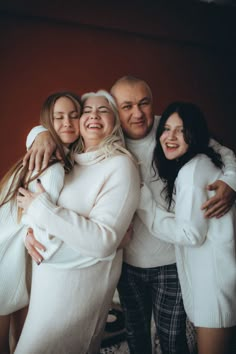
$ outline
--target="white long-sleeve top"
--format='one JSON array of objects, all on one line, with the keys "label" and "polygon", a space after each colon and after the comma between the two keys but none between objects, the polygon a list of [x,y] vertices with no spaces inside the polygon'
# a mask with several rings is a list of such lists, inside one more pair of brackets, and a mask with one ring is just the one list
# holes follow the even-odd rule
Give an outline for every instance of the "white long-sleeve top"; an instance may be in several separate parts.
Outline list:
[{"label": "white long-sleeve top", "polygon": [[[25,278],[26,276],[26,261],[24,239],[27,233],[27,229],[30,225],[34,230],[36,238],[45,244],[47,250],[43,255],[46,260],[52,256],[60,246],[61,241],[46,234],[45,230],[34,224],[32,220],[24,215],[19,223],[17,221],[17,207],[16,202],[12,203],[9,202],[0,207],[0,288],[0,315],[5,315],[13,312],[27,305],[28,303],[28,295]],[[64,183],[64,168],[60,163],[56,163],[48,168],[40,177],[45,189],[50,195],[52,201],[56,203]],[[36,180],[29,183],[28,189],[32,192],[36,192]],[[9,183],[12,182],[10,178]]]},{"label": "white long-sleeve top", "polygon": [[154,236],[171,243],[175,245],[177,267],[181,285],[185,309],[190,319],[196,326],[209,327],[228,327],[236,324],[236,237],[236,215],[234,207],[221,218],[204,219],[204,214],[200,209],[205,200],[214,193],[206,190],[205,186],[222,177],[220,169],[215,166],[206,155],[198,155],[181,168],[176,180],[176,188],[175,215],[164,210],[156,203],[150,190],[146,185],[142,187],[139,208],[137,212],[139,216],[148,229]]},{"label": "white long-sleeve top", "polygon": [[[138,205],[140,192],[140,180],[137,168],[129,157],[124,155],[118,155],[107,158],[100,156],[100,151],[94,151],[76,155],[74,168],[69,174],[65,176],[65,184],[58,200],[58,205],[52,203],[47,193],[43,193],[32,202],[27,212],[27,214],[30,218],[37,226],[46,230],[46,234],[53,236],[64,242],[55,254],[52,260],[55,267],[58,259],[58,267],[76,267],[89,266],[114,255],[130,223],[134,213]],[[83,256],[84,262],[82,266],[81,262],[82,257],[78,257],[78,254]]]},{"label": "white long-sleeve top", "polygon": [[[127,263],[137,267],[145,268],[156,267],[175,263],[176,261],[174,249],[173,245],[160,239],[159,240],[155,238],[142,221],[138,215],[135,215],[134,220],[134,234],[131,241],[125,249],[124,252],[124,261]],[[142,139],[136,140],[126,139],[126,145],[130,152],[134,154],[140,163],[140,168],[142,181],[145,182],[151,191],[155,201],[165,209],[167,209],[167,204],[161,193],[164,186],[161,180],[154,177],[154,173],[151,165],[154,147],[155,147],[155,136],[157,127],[159,123],[160,117],[156,116],[154,122],[152,129],[148,135]],[[236,161],[234,153],[229,149],[212,140],[210,145],[221,154],[225,166],[224,171],[220,179],[229,185],[232,189],[236,190]],[[29,148],[38,134],[46,129],[41,126],[37,126],[30,131],[27,140],[27,148]]]}]

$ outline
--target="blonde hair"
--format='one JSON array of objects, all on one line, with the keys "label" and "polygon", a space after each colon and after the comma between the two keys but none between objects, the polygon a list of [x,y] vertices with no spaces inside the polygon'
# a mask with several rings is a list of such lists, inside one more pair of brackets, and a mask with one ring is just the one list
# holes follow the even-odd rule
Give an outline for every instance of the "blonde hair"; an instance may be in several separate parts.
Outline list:
[{"label": "blonde hair", "polygon": [[[73,167],[74,162],[73,157],[73,152],[77,149],[78,139],[70,145],[70,150],[68,154],[65,153],[62,142],[55,130],[53,124],[53,111],[55,103],[58,99],[62,97],[66,97],[70,99],[74,104],[79,114],[81,113],[81,107],[82,105],[80,97],[73,93],[68,91],[65,91],[54,93],[47,97],[42,106],[40,114],[40,122],[44,127],[48,129],[56,145],[56,147],[60,152],[66,173],[68,173]],[[47,167],[42,170],[36,174],[32,178],[28,170],[28,163],[23,167],[23,158],[19,159],[3,177],[0,182],[0,207],[8,202],[14,202],[16,196],[18,192],[19,187],[27,188],[29,183],[37,178],[41,174],[45,171]],[[55,163],[59,161],[54,154],[49,163],[48,167]]]},{"label": "blonde hair", "polygon": [[[125,148],[125,142],[123,133],[120,122],[118,110],[114,99],[110,93],[104,90],[99,90],[96,92],[91,92],[85,93],[81,98],[83,106],[87,99],[91,97],[104,97],[108,102],[111,108],[114,115],[115,120],[115,124],[111,134],[110,134],[102,140],[98,146],[98,150],[100,150],[101,154],[106,158],[111,156],[123,154],[129,156],[136,164],[136,161],[132,154]],[[80,139],[76,153],[80,153],[84,151],[84,146],[83,139]]]}]

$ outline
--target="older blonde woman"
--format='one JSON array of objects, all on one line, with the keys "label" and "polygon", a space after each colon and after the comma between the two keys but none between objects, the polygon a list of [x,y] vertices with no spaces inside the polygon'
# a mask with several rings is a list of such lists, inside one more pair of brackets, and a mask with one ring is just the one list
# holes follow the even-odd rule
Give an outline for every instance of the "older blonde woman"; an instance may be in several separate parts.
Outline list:
[{"label": "older blonde woman", "polygon": [[80,119],[80,129],[81,139],[75,159],[76,163],[72,172],[65,178],[65,184],[58,201],[58,205],[54,205],[41,187],[39,192],[34,194],[20,187],[19,191],[23,196],[18,196],[18,201],[26,214],[33,218],[34,222],[41,227],[46,228],[48,233],[64,242],[58,253],[63,262],[55,261],[50,264],[42,262],[40,266],[34,265],[30,304],[29,311],[23,331],[15,353],[33,354],[45,353],[98,354],[103,331],[112,298],[121,272],[122,250],[117,250],[129,225],[135,211],[138,205],[140,180],[137,168],[131,155],[124,147],[123,136],[115,103],[112,97],[104,90],[96,93],[89,93],[82,96],[83,106],[83,113]]}]

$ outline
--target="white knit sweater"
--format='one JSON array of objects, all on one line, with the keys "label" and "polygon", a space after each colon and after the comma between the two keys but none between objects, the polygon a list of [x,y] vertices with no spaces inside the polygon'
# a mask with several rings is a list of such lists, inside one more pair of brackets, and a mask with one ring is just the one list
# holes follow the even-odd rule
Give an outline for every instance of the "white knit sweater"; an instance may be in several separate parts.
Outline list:
[{"label": "white knit sweater", "polygon": [[69,174],[65,176],[65,184],[58,200],[58,205],[53,204],[46,192],[42,194],[33,201],[28,209],[27,214],[33,222],[37,226],[46,230],[46,234],[52,235],[63,242],[59,249],[47,263],[60,268],[87,267],[92,265],[102,260],[110,260],[114,255],[130,223],[139,201],[140,187],[140,181],[138,171],[134,164],[129,157],[122,155],[113,156],[109,158],[100,155],[99,151],[94,151],[76,155],[76,163],[73,169]]},{"label": "white knit sweater", "polygon": [[236,215],[234,206],[226,215],[218,219],[214,218],[208,219],[204,217],[204,213],[200,210],[201,206],[206,199],[212,196],[213,192],[207,191],[205,186],[222,177],[220,169],[216,168],[206,155],[198,155],[186,164],[180,171],[176,180],[176,191],[175,214],[169,213],[158,206],[150,190],[146,185],[142,188],[138,215],[151,233],[160,239],[168,241],[175,245],[177,266],[183,297],[184,305],[189,318],[196,326],[205,327],[228,327],[236,325],[236,248]]},{"label": "white knit sweater", "polygon": [[[45,230],[35,225],[31,219],[24,214],[19,224],[17,221],[17,208],[16,203],[12,203],[8,202],[0,208],[0,277],[1,281],[0,290],[0,315],[11,313],[27,305],[28,303],[28,294],[26,286],[26,256],[25,252],[24,239],[27,233],[27,229],[30,225],[34,230],[36,238],[46,246],[47,250],[43,255],[45,259],[50,258],[62,243],[61,241],[51,237]],[[45,190],[49,193],[52,201],[56,203],[60,192],[64,183],[64,169],[60,163],[56,163],[47,169],[40,177]],[[29,184],[29,191],[36,192],[36,179]]]}]

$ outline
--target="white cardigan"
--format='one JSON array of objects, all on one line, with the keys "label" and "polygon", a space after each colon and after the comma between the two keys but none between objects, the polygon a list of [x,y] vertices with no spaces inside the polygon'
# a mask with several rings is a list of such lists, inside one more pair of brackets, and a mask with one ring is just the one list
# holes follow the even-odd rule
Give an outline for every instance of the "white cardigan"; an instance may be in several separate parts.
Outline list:
[{"label": "white cardigan", "polygon": [[236,243],[235,239],[236,233],[236,215],[234,206],[224,217],[210,219],[204,218],[204,212],[199,209],[205,200],[215,194],[206,190],[207,185],[222,177],[220,169],[216,168],[206,155],[198,155],[181,168],[176,181],[175,215],[164,210],[156,202],[147,186],[142,187],[138,215],[153,235],[161,239],[175,244],[176,259],[183,297],[184,305],[188,316],[195,326],[206,327],[228,327],[236,325]]}]

